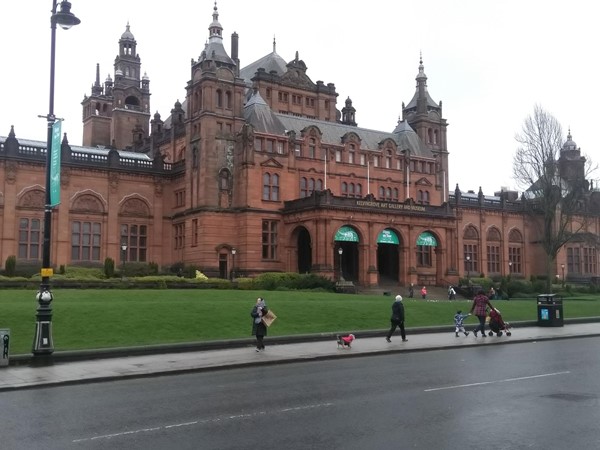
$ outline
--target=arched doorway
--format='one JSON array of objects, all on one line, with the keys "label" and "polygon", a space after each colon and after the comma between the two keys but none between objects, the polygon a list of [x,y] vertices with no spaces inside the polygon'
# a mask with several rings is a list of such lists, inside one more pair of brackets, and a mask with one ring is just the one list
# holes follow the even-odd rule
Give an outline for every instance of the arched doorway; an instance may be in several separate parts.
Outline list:
[{"label": "arched doorway", "polygon": [[345,225],[339,228],[334,238],[335,243],[334,248],[334,267],[336,275],[335,279],[350,281],[359,281],[359,250],[358,245],[360,241],[358,234],[353,227]]},{"label": "arched doorway", "polygon": [[312,250],[310,234],[305,227],[299,227],[297,231],[297,261],[298,273],[310,273],[312,265]]},{"label": "arched doorway", "polygon": [[377,267],[379,275],[379,284],[397,283],[399,280],[399,239],[396,232],[388,228],[386,228],[379,233],[377,240]]}]

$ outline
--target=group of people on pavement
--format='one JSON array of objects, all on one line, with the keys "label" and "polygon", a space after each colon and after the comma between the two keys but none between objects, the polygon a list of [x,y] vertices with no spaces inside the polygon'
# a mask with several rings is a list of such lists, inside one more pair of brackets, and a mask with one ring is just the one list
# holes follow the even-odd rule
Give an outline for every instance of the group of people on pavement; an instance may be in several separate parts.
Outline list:
[{"label": "group of people on pavement", "polygon": [[[488,309],[493,310],[494,308],[488,298],[481,289],[474,298],[469,314],[462,314],[462,310],[458,310],[454,317],[455,333],[457,338],[461,332],[466,336],[470,334],[465,329],[463,321],[470,315],[474,315],[478,318],[479,323],[473,331],[474,336],[477,337],[479,331],[482,337],[486,337],[485,330],[485,325]],[[258,297],[255,304],[252,309],[250,314],[253,320],[252,325],[252,335],[256,337],[256,351],[259,352],[265,350],[264,338],[267,334],[267,327],[263,320],[263,318],[269,311],[264,298]],[[391,307],[390,328],[385,338],[388,343],[391,343],[391,338],[395,331],[399,328],[402,342],[407,342],[405,327],[405,312],[402,295],[397,294]]]}]

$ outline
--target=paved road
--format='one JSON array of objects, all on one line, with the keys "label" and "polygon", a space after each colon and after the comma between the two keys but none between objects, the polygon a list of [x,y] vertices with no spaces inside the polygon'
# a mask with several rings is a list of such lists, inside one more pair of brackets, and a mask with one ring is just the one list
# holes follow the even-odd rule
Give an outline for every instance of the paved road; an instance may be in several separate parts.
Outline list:
[{"label": "paved road", "polygon": [[600,448],[600,377],[600,362],[597,353],[600,337],[520,343],[513,345],[483,345],[425,352],[400,352],[370,356],[220,370],[208,372],[35,389],[0,393],[2,412],[0,431],[3,449],[232,449],[250,448],[295,450],[306,449],[453,449],[476,448],[501,449],[533,449]]}]

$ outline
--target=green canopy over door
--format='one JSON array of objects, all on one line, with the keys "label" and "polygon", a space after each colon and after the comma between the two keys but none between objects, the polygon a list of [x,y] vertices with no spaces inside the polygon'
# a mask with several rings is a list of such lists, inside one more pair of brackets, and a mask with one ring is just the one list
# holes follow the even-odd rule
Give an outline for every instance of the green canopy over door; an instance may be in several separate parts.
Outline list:
[{"label": "green canopy over door", "polygon": [[437,246],[438,244],[436,239],[431,233],[426,231],[426,232],[421,233],[417,239],[417,243],[416,241],[417,246]]},{"label": "green canopy over door", "polygon": [[357,233],[349,226],[341,226],[336,233],[334,240],[337,241],[355,242],[359,242],[359,238]]},{"label": "green canopy over door", "polygon": [[377,243],[390,244],[399,244],[399,240],[397,234],[393,231],[389,229],[383,229],[379,234],[377,239]]}]

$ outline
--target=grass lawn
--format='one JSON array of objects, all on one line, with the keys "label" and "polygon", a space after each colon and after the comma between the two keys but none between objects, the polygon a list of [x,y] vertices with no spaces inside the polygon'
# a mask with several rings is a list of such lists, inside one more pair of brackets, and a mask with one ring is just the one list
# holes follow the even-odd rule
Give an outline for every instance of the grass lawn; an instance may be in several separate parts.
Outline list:
[{"label": "grass lawn", "polygon": [[[242,338],[250,337],[251,325],[250,311],[257,296],[264,296],[269,306],[279,317],[269,330],[269,336],[383,329],[388,327],[393,298],[385,296],[336,294],[318,292],[217,290],[188,289],[182,290],[54,290],[53,315],[53,338],[56,351],[104,348]],[[0,328],[11,328],[11,355],[30,353],[35,329],[35,313],[37,305],[34,292],[22,290],[0,290]],[[453,316],[458,309],[468,313],[472,302],[463,300],[426,301],[415,299],[404,299],[407,328],[424,326],[447,325],[450,332],[453,327]],[[506,321],[537,320],[537,303],[532,299],[493,302],[501,311]],[[600,298],[588,295],[564,300],[564,317],[600,317]],[[466,326],[475,325],[477,318],[467,318]]]}]

